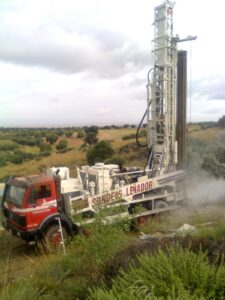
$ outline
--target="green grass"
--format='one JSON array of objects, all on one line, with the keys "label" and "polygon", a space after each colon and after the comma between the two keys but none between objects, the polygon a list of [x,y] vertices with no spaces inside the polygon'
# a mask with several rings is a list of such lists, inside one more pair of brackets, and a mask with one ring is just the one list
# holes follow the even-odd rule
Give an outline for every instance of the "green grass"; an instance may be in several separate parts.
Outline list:
[{"label": "green grass", "polygon": [[220,240],[224,240],[225,242],[225,225],[224,220],[219,220],[221,221],[217,221],[217,223],[212,225],[208,227],[203,227],[197,229],[199,230],[192,235],[196,237],[201,237],[209,240],[213,240],[215,241]]},{"label": "green grass", "polygon": [[[129,238],[124,232],[121,227],[116,225],[112,226],[105,226],[97,223],[92,226],[92,233],[90,237],[80,236],[73,240],[68,248],[66,255],[59,254],[49,255],[44,255],[36,257],[30,255],[26,257],[26,261],[27,265],[23,268],[22,274],[15,270],[14,274],[5,271],[2,280],[3,285],[0,289],[0,299],[33,299],[61,299],[86,299],[89,288],[98,285],[104,277],[104,268],[108,261],[120,250],[128,243]],[[11,267],[9,262],[8,269]],[[16,282],[15,280],[16,273]]]},{"label": "green grass", "polygon": [[147,254],[142,254],[138,260],[138,265],[133,265],[129,271],[121,271],[119,276],[113,280],[112,287],[103,286],[99,288],[93,288],[88,300],[110,300],[135,299],[139,300],[144,299],[196,299],[224,299],[225,295],[225,284],[224,280],[225,274],[225,268],[224,264],[219,266],[209,264],[206,254],[202,252],[194,253],[188,249],[183,249],[179,247],[169,248],[166,253],[159,250],[157,254],[151,256]]},{"label": "green grass", "polygon": [[[59,253],[48,255],[35,253],[34,248],[30,248],[20,240],[13,237],[4,232],[0,233],[0,262],[3,267],[0,277],[0,299],[4,300],[13,299],[92,299],[101,300],[122,299],[187,299],[224,299],[225,285],[224,279],[225,273],[224,263],[220,265],[208,262],[207,254],[200,251],[197,246],[194,253],[188,248],[181,249],[176,243],[174,249],[163,246],[164,252],[160,251],[141,254],[138,260],[127,260],[133,264],[130,269],[126,263],[126,252],[129,257],[128,247],[130,252],[134,242],[135,235],[124,233],[124,223],[105,226],[98,220],[90,227],[91,231],[90,237],[79,236],[72,240],[65,256]],[[224,205],[199,207],[177,211],[168,215],[163,214],[158,218],[153,218],[149,224],[148,233],[165,232],[173,228],[177,228],[184,223],[197,224],[199,231],[193,235],[193,239],[200,237],[218,240],[224,239],[225,230],[224,219]],[[109,277],[111,265],[120,255],[126,270],[120,272],[117,278],[118,270]],[[215,228],[201,227],[201,221],[216,221]],[[211,219],[209,219],[210,211],[212,212]]]}]

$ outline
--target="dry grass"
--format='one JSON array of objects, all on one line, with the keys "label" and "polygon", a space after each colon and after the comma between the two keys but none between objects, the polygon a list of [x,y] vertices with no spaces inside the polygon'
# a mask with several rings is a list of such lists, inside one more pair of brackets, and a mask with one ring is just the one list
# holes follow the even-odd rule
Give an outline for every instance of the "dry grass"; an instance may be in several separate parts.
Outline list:
[{"label": "dry grass", "polygon": [[217,128],[219,127],[215,127],[213,128],[209,128],[204,130],[192,131],[189,134],[190,137],[205,141],[210,142],[215,141],[213,140],[217,139],[220,134],[220,133],[225,132],[225,130],[223,129]]},{"label": "dry grass", "polygon": [[30,273],[33,268],[38,265],[38,258],[35,254],[34,249],[26,243],[20,239],[13,236],[9,233],[5,231],[0,231],[0,265],[2,266],[0,272],[0,286],[9,282],[16,279],[22,275]]},{"label": "dry grass", "polygon": [[[73,149],[65,153],[56,153],[55,145],[53,148],[53,154],[48,157],[44,157],[39,160],[33,160],[25,162],[21,165],[11,164],[0,168],[0,179],[6,176],[17,175],[23,175],[34,174],[39,173],[39,168],[41,165],[45,165],[49,167],[54,166],[66,166],[71,168],[71,174],[74,174],[75,167],[86,163],[86,152],[80,149],[81,144],[82,146],[83,140],[72,137],[67,139],[69,148]],[[100,130],[98,136],[100,140],[108,140],[112,142],[112,147],[116,150],[134,140],[125,141],[121,139],[123,136],[135,133],[136,129],[126,128],[120,129]],[[37,147],[20,146],[20,149],[27,152],[35,153],[39,153],[39,148]],[[8,139],[6,142],[7,143],[11,142]]]},{"label": "dry grass", "polygon": [[195,124],[188,124],[187,130],[189,133],[201,130],[201,125]]},{"label": "dry grass", "polygon": [[[53,148],[53,154],[48,157],[44,157],[39,160],[34,160],[26,162],[21,165],[9,164],[6,166],[0,168],[0,179],[6,176],[15,175],[19,175],[23,174],[26,175],[39,172],[39,168],[41,165],[45,165],[49,167],[54,166],[69,166],[73,171],[75,166],[79,166],[85,163],[86,153],[84,150],[80,150],[80,146],[81,146],[83,142],[81,139],[77,139],[75,136],[72,138],[68,138],[68,146],[73,149],[65,153],[56,153],[55,145]],[[122,147],[131,143],[135,143],[135,139],[124,140],[122,139],[124,136],[132,134],[136,132],[136,128],[122,128],[120,129],[112,129],[100,130],[98,136],[99,140],[106,140],[111,141],[113,148],[117,151]],[[200,125],[189,125],[188,130],[188,135],[194,138],[206,141],[213,142],[224,130],[217,128],[211,128],[202,130]],[[130,153],[132,152],[122,154],[126,161],[126,165],[144,166],[145,162],[141,157],[139,158],[137,153]],[[37,147],[20,146],[20,149],[27,152],[36,153],[40,152],[38,147]],[[4,140],[3,143],[10,143],[10,140]]]}]

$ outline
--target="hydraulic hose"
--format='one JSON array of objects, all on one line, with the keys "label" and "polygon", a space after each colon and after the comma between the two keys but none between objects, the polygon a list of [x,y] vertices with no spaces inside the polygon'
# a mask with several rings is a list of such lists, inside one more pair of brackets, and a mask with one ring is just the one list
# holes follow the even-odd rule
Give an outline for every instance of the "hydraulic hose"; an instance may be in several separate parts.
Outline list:
[{"label": "hydraulic hose", "polygon": [[145,147],[149,144],[141,144],[138,139],[139,137],[139,132],[144,119],[147,113],[148,109],[149,108],[147,108],[141,120],[141,122],[140,122],[136,132],[136,142],[139,147]]},{"label": "hydraulic hose", "polygon": [[[151,104],[151,102],[150,100],[147,108],[138,126],[136,133],[136,144],[140,147],[145,147],[149,145],[147,144],[141,144],[139,141],[139,132],[143,122],[145,118],[149,108]],[[147,88],[147,100],[149,100],[149,93],[150,79],[150,75],[153,69],[154,71],[154,68],[153,68],[152,68],[148,71],[147,78],[147,83],[148,81]],[[151,150],[151,147],[150,148]]]}]

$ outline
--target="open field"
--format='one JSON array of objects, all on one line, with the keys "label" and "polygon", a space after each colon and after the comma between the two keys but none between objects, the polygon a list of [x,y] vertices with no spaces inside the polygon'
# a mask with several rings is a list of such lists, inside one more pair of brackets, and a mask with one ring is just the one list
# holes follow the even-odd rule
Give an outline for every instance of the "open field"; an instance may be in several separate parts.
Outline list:
[{"label": "open field", "polygon": [[[0,180],[2,177],[2,182],[7,177],[11,175],[20,175],[35,174],[39,172],[39,168],[44,165],[48,167],[55,166],[68,166],[71,170],[71,175],[75,175],[75,167],[86,164],[86,149],[80,149],[83,143],[83,139],[78,139],[75,134],[70,138],[66,138],[70,151],[63,153],[57,153],[55,146],[54,144],[51,156],[43,157],[23,162],[22,164],[17,164],[9,163],[5,166],[0,167]],[[112,144],[113,149],[125,159],[125,164],[130,165],[145,166],[145,159],[143,159],[143,148],[139,157],[139,149],[135,145],[135,138],[131,138],[127,140],[121,139],[125,136],[137,133],[136,132],[136,128],[122,128],[118,129],[100,129],[98,135],[99,141],[106,140]],[[191,125],[188,129],[188,137],[193,138],[208,143],[213,143],[221,136],[225,135],[225,130],[216,127],[212,128],[203,129],[198,125]],[[39,149],[36,145],[32,147],[20,145],[19,150],[38,155]],[[16,144],[9,139],[1,140],[1,144]],[[120,148],[130,144],[134,144],[134,146],[126,149],[126,147],[121,153]]]},{"label": "open field", "polygon": [[217,127],[213,127],[215,128],[201,129],[200,128],[197,130],[191,131],[189,134],[190,137],[199,139],[207,142],[211,142],[217,139],[221,134],[225,134],[225,130]]},{"label": "open field", "polygon": [[[80,147],[83,143],[82,139],[78,139],[75,137],[71,138],[65,138],[68,142],[68,146],[71,150],[65,153],[56,153],[55,145],[53,148],[53,152],[50,156],[41,158],[37,160],[31,160],[18,165],[10,163],[6,166],[0,167],[0,178],[4,178],[8,176],[15,175],[22,175],[34,174],[39,173],[39,168],[44,165],[49,167],[54,166],[67,166],[71,169],[72,173],[70,174],[74,175],[74,171],[76,166],[80,166],[86,164],[86,151]],[[127,135],[134,134],[137,130],[134,128],[123,128],[121,129],[100,130],[98,135],[99,141],[104,140],[110,141],[113,147],[116,151],[120,148],[128,143],[135,142],[135,139],[126,140],[122,140],[122,137]],[[20,150],[33,153],[38,153],[38,147],[20,146]],[[12,143],[12,141],[7,139],[0,142],[5,144]],[[129,154],[128,156],[127,163],[129,160]]]}]

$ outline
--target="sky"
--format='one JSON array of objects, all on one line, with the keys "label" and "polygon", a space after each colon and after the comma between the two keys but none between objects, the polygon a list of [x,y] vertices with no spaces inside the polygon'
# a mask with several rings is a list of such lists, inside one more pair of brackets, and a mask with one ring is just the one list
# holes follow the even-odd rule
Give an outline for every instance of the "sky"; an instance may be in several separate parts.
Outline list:
[{"label": "sky", "polygon": [[[0,0],[0,126],[8,127],[19,126],[69,126],[86,125],[135,124],[139,123],[146,108],[146,75],[152,64],[151,43],[153,37],[153,25],[154,7],[161,4],[163,0]],[[178,34],[180,38],[190,35],[198,35],[197,41],[180,43],[179,49],[188,50],[188,105],[187,120],[192,122],[211,121],[217,121],[225,112],[225,44],[223,40],[225,24],[224,12],[225,8],[225,2],[221,0],[208,1],[184,0],[177,0],[174,9],[174,34]]]}]

